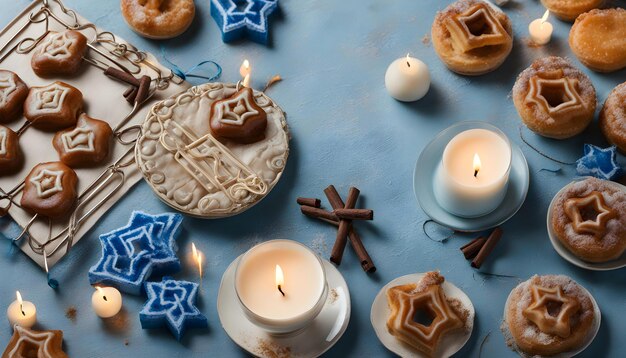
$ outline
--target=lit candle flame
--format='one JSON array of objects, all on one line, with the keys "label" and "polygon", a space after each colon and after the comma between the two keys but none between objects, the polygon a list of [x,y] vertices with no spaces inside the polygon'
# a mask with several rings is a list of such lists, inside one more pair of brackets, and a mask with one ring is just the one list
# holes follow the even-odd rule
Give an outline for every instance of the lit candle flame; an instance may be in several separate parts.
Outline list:
[{"label": "lit candle flame", "polygon": [[283,296],[285,296],[284,291],[283,293],[282,287],[284,284],[284,275],[282,269],[279,265],[276,265],[275,273],[276,283],[278,289]]},{"label": "lit candle flame", "polygon": [[544,14],[541,19],[541,24],[545,23],[546,22],[548,18],[550,13],[549,10],[546,10]]},{"label": "lit candle flame", "polygon": [[409,61],[410,59],[410,53],[407,53],[406,58],[406,62],[408,67],[410,67],[411,66]]},{"label": "lit candle flame", "polygon": [[202,278],[203,273],[202,270],[202,252],[196,248],[195,243],[192,243],[192,251],[193,259],[196,261],[199,273],[200,278]]},{"label": "lit candle flame", "polygon": [[250,73],[250,64],[248,60],[246,59],[245,58],[241,66],[240,67],[240,75],[243,77]]},{"label": "lit candle flame", "polygon": [[97,286],[95,286],[96,290],[101,294],[104,301],[108,301],[106,295],[105,296],[104,292],[101,287]]},{"label": "lit candle flame", "polygon": [[249,87],[250,83],[250,75],[248,72],[244,78],[242,84],[243,87]]},{"label": "lit candle flame", "polygon": [[481,168],[481,161],[479,156],[476,152],[473,159],[473,161],[474,177],[478,177],[477,176]]},{"label": "lit candle flame", "polygon": [[19,291],[16,291],[16,297],[20,307],[20,310],[23,316],[26,316],[24,311],[23,308],[23,300],[21,295]]}]

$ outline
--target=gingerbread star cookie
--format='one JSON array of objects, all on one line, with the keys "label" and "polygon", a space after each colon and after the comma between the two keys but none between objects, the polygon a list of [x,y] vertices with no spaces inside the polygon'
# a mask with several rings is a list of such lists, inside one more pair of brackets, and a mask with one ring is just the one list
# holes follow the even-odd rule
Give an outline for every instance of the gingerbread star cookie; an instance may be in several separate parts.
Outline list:
[{"label": "gingerbread star cookie", "polygon": [[76,127],[62,131],[56,133],[52,142],[54,147],[59,155],[61,162],[73,168],[85,167],[99,164],[108,157],[110,144],[113,133],[109,125],[104,121],[92,118],[83,113],[79,117]]},{"label": "gingerbread star cookie", "polygon": [[4,123],[13,121],[20,117],[22,112],[23,104],[28,94],[29,90],[27,86],[18,75],[10,71],[4,70],[0,70],[0,123]]},{"label": "gingerbread star cookie", "polygon": [[0,176],[14,173],[21,166],[23,157],[19,145],[19,139],[17,135],[14,131],[7,127],[0,125]]},{"label": "gingerbread star cookie", "polygon": [[78,178],[75,172],[68,166],[60,162],[49,162],[36,165],[26,177],[21,202],[21,206],[27,211],[50,218],[56,218],[63,217],[69,214],[74,207],[77,199],[77,186]]},{"label": "gingerbread star cookie", "polygon": [[32,87],[24,104],[24,116],[37,128],[48,131],[53,130],[60,130],[75,125],[77,120],[78,114],[81,110],[83,106],[83,95],[78,89],[64,82],[57,81],[46,86],[40,87]]},{"label": "gingerbread star cookie", "polygon": [[48,77],[62,75],[72,75],[78,72],[87,48],[87,38],[80,32],[73,30],[69,30],[59,33],[54,33],[41,43],[35,51],[31,59],[31,66],[36,75],[42,77]]},{"label": "gingerbread star cookie", "polygon": [[62,350],[63,338],[63,332],[59,330],[51,330],[37,331],[29,329],[16,325],[14,329],[13,335],[1,357],[4,358],[68,358],[67,354]]},{"label": "gingerbread star cookie", "polygon": [[210,126],[213,133],[216,137],[226,139],[245,144],[256,142],[264,138],[267,125],[267,116],[265,112],[256,102],[254,98],[254,94],[251,88],[244,87],[232,96],[232,97],[214,102],[211,107],[210,116]]}]

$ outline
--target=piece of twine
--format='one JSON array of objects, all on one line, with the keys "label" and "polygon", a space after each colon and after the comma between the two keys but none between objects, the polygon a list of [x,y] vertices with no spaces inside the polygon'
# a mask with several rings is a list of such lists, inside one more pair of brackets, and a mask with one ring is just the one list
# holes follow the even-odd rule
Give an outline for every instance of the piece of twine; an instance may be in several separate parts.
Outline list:
[{"label": "piece of twine", "polygon": [[[161,53],[162,57],[168,66],[175,75],[179,77],[183,80],[187,80],[189,78],[195,78],[204,79],[211,82],[217,79],[221,76],[222,72],[222,68],[217,62],[210,60],[205,60],[198,63],[185,71],[179,66],[173,62],[168,58],[167,52],[164,46],[161,46]],[[196,71],[207,65],[214,65],[216,73],[213,75],[207,75],[195,73]]]},{"label": "piece of twine", "polygon": [[[427,238],[434,242],[443,243],[452,238],[456,233],[457,235],[457,231],[456,231],[438,223],[431,219],[427,219],[429,220],[425,220],[422,224],[422,229]],[[432,237],[428,233],[426,229],[426,226],[430,223],[432,223],[437,225],[443,228],[451,231],[451,233],[447,236],[439,240]]]},{"label": "piece of twine", "polygon": [[[526,140],[523,134],[523,128],[521,125],[519,128],[519,132],[520,138],[525,144],[537,153],[542,156],[550,160],[563,165],[576,165],[576,162],[566,162],[552,157],[531,144]],[[560,171],[560,169],[555,170],[544,168],[539,171],[545,170],[546,171],[555,172],[555,173]]]}]

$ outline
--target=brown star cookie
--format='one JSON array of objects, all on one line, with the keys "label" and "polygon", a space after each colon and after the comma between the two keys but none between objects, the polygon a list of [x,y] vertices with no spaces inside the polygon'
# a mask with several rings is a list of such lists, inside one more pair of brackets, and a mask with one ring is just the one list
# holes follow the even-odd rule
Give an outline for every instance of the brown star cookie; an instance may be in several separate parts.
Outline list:
[{"label": "brown star cookie", "polygon": [[79,32],[74,30],[69,30],[59,33],[54,33],[41,43],[37,48],[31,59],[31,67],[36,74],[41,77],[47,77],[61,75],[72,75],[78,72],[82,63],[82,59],[87,49],[87,38]]},{"label": "brown star cookie", "polygon": [[21,206],[28,211],[33,213],[38,214],[51,218],[59,218],[68,215],[75,205],[77,198],[77,185],[78,179],[76,173],[68,166],[60,162],[49,162],[39,164],[34,167],[25,179],[25,184],[21,200]]},{"label": "brown star cookie", "polygon": [[2,175],[11,174],[21,167],[23,157],[19,145],[19,139],[17,135],[14,131],[7,127],[0,125],[0,176]]},{"label": "brown star cookie", "polygon": [[59,330],[53,330],[37,331],[29,329],[16,325],[14,329],[13,335],[1,357],[4,358],[66,358],[68,357],[62,348],[63,340],[63,332]]},{"label": "brown star cookie", "polygon": [[104,121],[92,118],[83,113],[79,117],[76,127],[55,133],[52,143],[58,154],[61,162],[73,168],[90,166],[98,164],[108,157],[110,144],[113,133],[109,125]]},{"label": "brown star cookie", "polygon": [[27,86],[18,75],[10,71],[0,70],[0,123],[4,123],[13,121],[20,117],[22,112],[23,104],[27,96],[29,91]]},{"label": "brown star cookie", "polygon": [[81,92],[74,87],[64,82],[57,81],[43,87],[32,87],[24,104],[24,116],[37,128],[48,131],[63,129],[75,125],[77,120],[78,114],[82,108],[83,104],[83,97]]},{"label": "brown star cookie", "polygon": [[219,138],[232,140],[236,142],[245,144],[257,142],[265,137],[265,131],[267,124],[267,115],[263,109],[256,103],[252,89],[244,87],[232,96],[226,99],[217,101],[212,104],[210,114],[210,127],[214,135]]}]

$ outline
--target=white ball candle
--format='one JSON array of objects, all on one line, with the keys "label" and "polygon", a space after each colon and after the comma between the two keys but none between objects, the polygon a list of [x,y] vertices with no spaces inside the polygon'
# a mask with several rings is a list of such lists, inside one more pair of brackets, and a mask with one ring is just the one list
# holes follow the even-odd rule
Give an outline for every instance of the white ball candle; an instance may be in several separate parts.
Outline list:
[{"label": "white ball candle", "polygon": [[16,290],[16,300],[10,304],[7,310],[7,315],[9,322],[12,326],[18,325],[25,328],[31,328],[36,322],[37,318],[35,305],[31,302],[27,301],[23,301],[20,292]]},{"label": "white ball candle", "polygon": [[297,331],[311,323],[320,312],[324,305],[328,291],[324,268],[318,256],[305,246],[297,242],[288,240],[271,240],[254,247],[242,256],[237,267],[235,277],[235,289],[243,310],[251,322],[271,333],[285,333]]},{"label": "white ball candle", "polygon": [[399,101],[410,102],[418,100],[425,96],[429,89],[430,85],[430,76],[428,66],[423,62],[418,59],[411,57],[407,53],[406,57],[400,58],[391,63],[387,69],[385,76],[385,86],[390,95]]},{"label": "white ball candle", "polygon": [[[500,205],[505,197],[508,186],[512,151],[507,137],[496,128],[485,123],[479,123],[481,127],[466,130],[459,133],[445,147],[441,163],[436,172],[434,186],[437,201],[446,211],[461,217],[479,217],[490,213]],[[473,125],[470,123],[462,123],[463,126]]]},{"label": "white ball candle", "polygon": [[531,22],[529,26],[529,32],[531,40],[535,43],[539,45],[545,45],[550,41],[553,30],[552,24],[547,21],[549,14],[549,10],[546,11],[541,19],[537,19]]},{"label": "white ball candle", "polygon": [[116,288],[110,287],[96,287],[96,291],[92,294],[92,305],[93,309],[98,316],[102,318],[109,318],[115,316],[121,310],[122,304],[122,297],[120,293]]}]

